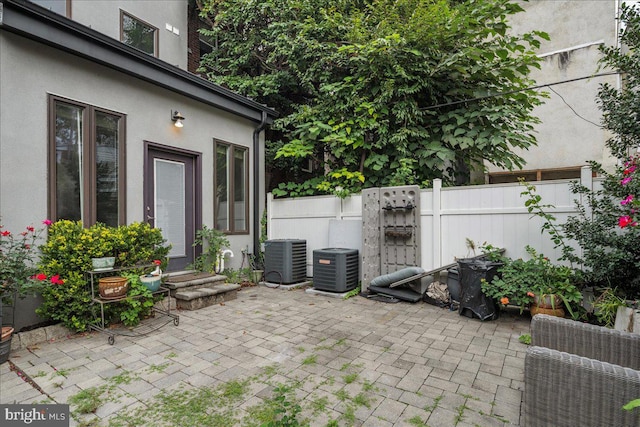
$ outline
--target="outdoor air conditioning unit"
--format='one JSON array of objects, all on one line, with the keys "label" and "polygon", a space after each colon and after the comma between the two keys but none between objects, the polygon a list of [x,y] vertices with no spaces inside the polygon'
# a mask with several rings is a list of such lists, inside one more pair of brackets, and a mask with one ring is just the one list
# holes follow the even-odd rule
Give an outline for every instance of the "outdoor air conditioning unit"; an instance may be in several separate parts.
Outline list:
[{"label": "outdoor air conditioning unit", "polygon": [[313,285],[315,289],[334,292],[345,292],[356,288],[359,280],[359,258],[357,249],[331,248],[327,248],[313,251]]},{"label": "outdoor air conditioning unit", "polygon": [[288,284],[304,281],[306,278],[306,240],[292,239],[275,239],[266,241],[264,246],[265,264],[265,281],[273,283]]}]

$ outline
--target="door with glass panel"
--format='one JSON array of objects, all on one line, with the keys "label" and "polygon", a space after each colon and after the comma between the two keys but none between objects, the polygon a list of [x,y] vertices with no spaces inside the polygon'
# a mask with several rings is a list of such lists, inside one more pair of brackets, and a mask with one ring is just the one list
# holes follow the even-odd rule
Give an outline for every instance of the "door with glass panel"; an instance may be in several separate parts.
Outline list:
[{"label": "door with glass panel", "polygon": [[195,226],[200,216],[199,198],[197,193],[199,186],[196,181],[198,174],[199,154],[177,151],[147,144],[147,151],[145,181],[145,218],[149,224],[161,230],[163,236],[171,246],[168,270],[173,271],[182,270],[194,262],[194,250]]}]

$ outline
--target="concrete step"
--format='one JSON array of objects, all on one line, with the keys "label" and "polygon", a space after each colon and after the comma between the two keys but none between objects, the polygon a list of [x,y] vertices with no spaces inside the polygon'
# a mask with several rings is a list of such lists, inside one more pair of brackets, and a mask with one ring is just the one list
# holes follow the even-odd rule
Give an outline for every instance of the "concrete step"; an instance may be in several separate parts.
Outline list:
[{"label": "concrete step", "polygon": [[223,302],[233,300],[237,298],[237,290],[242,287],[238,284],[219,283],[209,287],[189,288],[185,288],[175,291],[175,298],[178,309],[189,310],[195,310]]},{"label": "concrete step", "polygon": [[175,274],[165,279],[164,286],[170,289],[170,295],[175,298],[178,309],[191,310],[195,310],[226,301],[234,300],[237,296],[237,291],[241,286],[237,284],[226,284],[227,276],[210,273],[203,273],[185,272],[185,274]]},{"label": "concrete step", "polygon": [[175,275],[167,277],[163,285],[171,290],[172,296],[176,291],[184,289],[196,289],[204,287],[210,287],[217,284],[226,282],[227,276],[208,273],[189,273],[187,274]]}]

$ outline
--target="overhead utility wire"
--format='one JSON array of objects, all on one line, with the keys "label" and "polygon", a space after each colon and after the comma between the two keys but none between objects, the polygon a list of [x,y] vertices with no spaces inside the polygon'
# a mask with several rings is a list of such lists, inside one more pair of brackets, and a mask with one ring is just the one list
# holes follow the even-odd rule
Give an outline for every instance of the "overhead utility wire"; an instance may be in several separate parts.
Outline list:
[{"label": "overhead utility wire", "polygon": [[420,110],[428,110],[448,106],[456,105],[464,103],[479,101],[485,99],[508,95],[529,90],[534,90],[557,85],[588,79],[593,78],[620,74],[617,72],[609,72],[605,73],[601,73],[557,82],[538,85],[520,89],[510,91],[487,95],[479,97],[439,104],[426,107],[421,107]]},{"label": "overhead utility wire", "polygon": [[595,122],[592,121],[584,117],[577,112],[565,99],[562,95],[552,88],[550,86],[549,89],[550,90],[557,95],[572,112],[579,118],[599,128],[603,129],[604,127]]}]

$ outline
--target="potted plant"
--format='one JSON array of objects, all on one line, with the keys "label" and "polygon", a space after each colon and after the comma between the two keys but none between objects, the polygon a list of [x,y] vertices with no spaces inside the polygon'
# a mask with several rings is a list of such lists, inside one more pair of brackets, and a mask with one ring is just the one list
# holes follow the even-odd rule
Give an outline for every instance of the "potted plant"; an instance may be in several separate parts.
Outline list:
[{"label": "potted plant", "polygon": [[116,260],[115,253],[115,236],[112,229],[103,224],[99,223],[86,230],[82,237],[83,242],[90,257],[92,262],[92,267],[94,271],[105,271],[113,268]]},{"label": "potted plant", "polygon": [[[527,246],[526,251],[531,256],[529,260],[503,258],[503,265],[499,270],[499,275],[489,282],[485,281],[481,285],[484,294],[493,298],[503,305],[514,305],[520,307],[521,313],[527,308],[534,308],[532,314],[538,312],[538,308],[557,310],[561,308],[566,308],[572,317],[577,316],[572,307],[582,300],[582,294],[574,283],[575,279],[574,272],[570,267],[551,263],[549,259],[542,254],[538,254],[532,247]],[[556,314],[560,314],[559,310]]]},{"label": "potted plant", "polygon": [[[42,281],[49,279],[45,276],[36,276],[36,266],[35,261],[37,254],[37,244],[45,228],[37,229],[32,226],[27,226],[25,230],[16,234],[0,225],[0,324],[1,328],[0,343],[0,364],[8,359],[12,336],[14,331],[12,323],[2,317],[2,306],[14,306],[16,297],[22,297],[36,291]],[[51,220],[46,220],[42,222],[46,226],[51,225]],[[52,277],[53,282],[60,282],[59,277]]]},{"label": "potted plant", "polygon": [[154,292],[158,291],[161,285],[162,276],[162,272],[161,268],[162,261],[158,260],[154,260],[153,262],[156,267],[155,270],[150,273],[138,276],[141,282],[149,291]]},{"label": "potted plant", "polygon": [[564,275],[568,274],[565,268],[572,274],[571,270],[563,266],[553,266],[553,268],[558,269],[555,276],[551,275],[545,277],[546,283],[542,281],[532,288],[529,295],[532,299],[530,310],[532,315],[541,313],[555,315],[562,317],[564,316],[564,308],[566,308],[572,318],[576,318],[577,313],[574,313],[572,306],[580,303],[583,297],[579,289],[573,284],[569,278],[562,279]]}]

